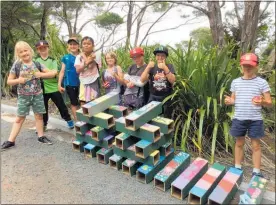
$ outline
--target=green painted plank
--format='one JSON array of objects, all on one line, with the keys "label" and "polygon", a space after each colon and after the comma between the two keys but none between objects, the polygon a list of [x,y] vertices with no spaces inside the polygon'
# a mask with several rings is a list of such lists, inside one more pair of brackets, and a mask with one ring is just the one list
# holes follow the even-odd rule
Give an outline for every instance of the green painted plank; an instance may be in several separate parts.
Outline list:
[{"label": "green painted plank", "polygon": [[114,118],[118,118],[127,116],[128,114],[128,108],[123,106],[117,105],[113,105],[109,107],[106,111],[109,115],[110,114],[114,116]]},{"label": "green painted plank", "polygon": [[253,176],[250,181],[247,190],[243,193],[245,194],[240,195],[240,199],[239,204],[262,204],[263,195],[264,195],[268,182],[268,180],[264,178],[257,176]]},{"label": "green painted plank", "polygon": [[90,117],[94,116],[107,109],[111,106],[119,103],[119,93],[117,92],[111,92],[98,98],[90,102],[83,105],[82,106],[82,113]]},{"label": "green painted plank", "polygon": [[109,159],[113,154],[113,150],[112,148],[108,149],[102,148],[100,150],[96,152],[97,158],[99,163],[107,164],[109,163]]},{"label": "green painted plank", "polygon": [[88,145],[87,143],[84,147],[84,154],[85,158],[92,158],[96,157],[96,153],[100,148],[100,147],[93,145],[88,143]]},{"label": "green painted plank", "polygon": [[143,125],[159,115],[160,114],[162,113],[162,104],[161,102],[153,101],[146,105],[135,111],[134,111],[127,116],[126,116],[125,120],[125,124],[127,129],[135,131]]},{"label": "green painted plank", "polygon": [[242,181],[243,172],[242,170],[231,167],[226,173],[222,179],[210,195],[208,199],[208,204],[230,204],[231,201],[234,197],[238,190],[238,188],[240,185]]},{"label": "green painted plank", "polygon": [[160,172],[158,172],[154,178],[154,187],[165,192],[167,190],[171,187],[171,184],[180,173],[186,168],[187,168],[190,163],[190,155],[186,153],[182,152],[179,152]]},{"label": "green painted plank", "polygon": [[109,163],[110,167],[115,169],[118,170],[122,169],[122,162],[126,159],[118,155],[114,154],[109,158]]},{"label": "green painted plank", "polygon": [[192,188],[189,193],[188,199],[188,203],[191,204],[191,203],[196,204],[206,204],[209,196],[214,189],[218,183],[222,178],[225,172],[225,166],[221,165],[217,163],[214,163],[202,177]]},{"label": "green painted plank", "polygon": [[160,129],[160,128],[154,125],[149,125],[151,124],[146,123],[140,127],[140,128],[135,131],[127,129],[126,130],[125,123],[125,117],[120,117],[120,118],[115,120],[115,124],[116,128],[117,131],[125,133],[151,142],[155,142],[159,140],[161,136]]},{"label": "green painted plank", "polygon": [[208,161],[204,159],[200,158],[196,158],[189,166],[187,169],[186,169],[172,182],[171,187],[171,196],[172,196],[181,200],[183,200],[188,196],[189,192],[191,189],[197,182],[206,172],[208,168]]},{"label": "green painted plank", "polygon": [[166,156],[170,153],[172,148],[172,144],[171,140],[169,141],[160,147],[160,155],[165,156]]},{"label": "green painted plank", "polygon": [[136,171],[138,168],[140,164],[141,163],[134,161],[136,160],[126,159],[127,160],[123,161],[122,165],[122,169],[123,173],[128,175],[131,176],[135,175]]},{"label": "green painted plank", "polygon": [[115,137],[115,145],[119,148],[123,150],[125,150],[130,146],[136,143],[140,139],[137,139],[137,138],[124,133],[121,133],[116,136]]},{"label": "green painted plank", "polygon": [[167,156],[160,156],[160,159],[158,163],[154,166],[152,166],[144,164],[137,169],[136,174],[136,178],[139,182],[147,184],[151,182],[154,178],[154,177],[160,170],[164,168],[169,161],[174,157],[174,151],[173,148]]},{"label": "green painted plank", "polygon": [[173,132],[174,128],[174,121],[172,119],[166,118],[160,116],[156,116],[158,117],[152,119],[149,123],[153,125],[155,125],[159,127],[160,127],[161,132],[165,134],[169,134],[169,133]]}]

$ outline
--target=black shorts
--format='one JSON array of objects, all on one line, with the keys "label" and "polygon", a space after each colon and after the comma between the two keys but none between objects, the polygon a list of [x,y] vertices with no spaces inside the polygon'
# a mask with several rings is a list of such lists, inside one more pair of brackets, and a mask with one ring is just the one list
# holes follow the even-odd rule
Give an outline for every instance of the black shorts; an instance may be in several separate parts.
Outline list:
[{"label": "black shorts", "polygon": [[69,97],[71,104],[71,105],[76,106],[80,105],[79,104],[79,87],[77,86],[66,86],[66,91]]}]

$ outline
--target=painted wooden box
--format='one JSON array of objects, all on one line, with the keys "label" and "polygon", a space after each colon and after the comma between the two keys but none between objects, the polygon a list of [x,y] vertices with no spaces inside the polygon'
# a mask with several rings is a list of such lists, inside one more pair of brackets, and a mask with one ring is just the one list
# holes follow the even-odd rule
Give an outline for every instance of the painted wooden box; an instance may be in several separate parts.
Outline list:
[{"label": "painted wooden box", "polygon": [[119,148],[123,150],[125,150],[130,146],[136,143],[139,139],[135,137],[128,135],[130,134],[122,133],[121,133],[116,136],[115,137],[115,145]]},{"label": "painted wooden box", "polygon": [[191,189],[197,182],[206,172],[208,168],[208,161],[204,159],[200,158],[196,158],[189,166],[187,169],[186,169],[172,182],[171,187],[171,195],[176,198],[183,200],[188,196],[189,192]]},{"label": "painted wooden box", "polygon": [[109,164],[111,168],[118,170],[122,169],[122,162],[126,159],[118,155],[114,154],[109,158]]},{"label": "painted wooden box", "polygon": [[85,158],[92,158],[96,157],[96,152],[101,148],[92,144],[89,144],[89,143],[85,145],[84,148],[84,154]]},{"label": "painted wooden box", "polygon": [[135,160],[127,159],[124,161],[123,161],[122,165],[122,169],[123,173],[128,175],[131,176],[135,175],[136,171],[140,164],[141,163],[136,162]]},{"label": "painted wooden box", "polygon": [[165,134],[169,134],[169,133],[173,132],[174,128],[174,121],[172,119],[166,118],[160,116],[156,116],[158,117],[153,118],[149,123],[153,125],[155,125],[159,127],[160,127],[161,132]]},{"label": "painted wooden box", "polygon": [[96,155],[97,155],[98,162],[100,163],[107,164],[109,163],[109,159],[113,154],[113,149],[108,149],[102,148],[98,151],[97,151]]},{"label": "painted wooden box", "polygon": [[118,105],[113,105],[109,107],[106,112],[109,114],[113,115],[114,118],[118,118],[127,116],[128,115],[128,111],[127,107],[122,106]]}]

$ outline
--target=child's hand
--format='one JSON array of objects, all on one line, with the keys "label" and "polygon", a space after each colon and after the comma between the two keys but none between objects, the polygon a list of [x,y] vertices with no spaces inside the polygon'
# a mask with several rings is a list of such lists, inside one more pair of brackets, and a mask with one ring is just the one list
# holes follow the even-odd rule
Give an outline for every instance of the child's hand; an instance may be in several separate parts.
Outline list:
[{"label": "child's hand", "polygon": [[133,88],[134,86],[135,85],[131,82],[127,83],[127,85],[128,88]]},{"label": "child's hand", "polygon": [[104,88],[106,88],[110,87],[110,84],[108,82],[104,82],[103,85]]},{"label": "child's hand", "polygon": [[166,66],[164,61],[160,62],[158,62],[158,68],[162,69],[163,70],[164,70]]},{"label": "child's hand", "polygon": [[36,71],[34,74],[35,77],[37,78],[41,78],[42,77],[42,73],[40,71]]},{"label": "child's hand", "polygon": [[252,103],[257,106],[262,106],[263,102],[263,97],[261,96],[255,96],[254,98],[253,96]]},{"label": "child's hand", "polygon": [[18,81],[19,84],[25,84],[26,83],[28,79],[21,76],[19,76]]},{"label": "child's hand", "polygon": [[60,93],[64,93],[65,89],[63,87],[59,86],[58,85],[58,89]]},{"label": "child's hand", "polygon": [[230,97],[231,96],[224,95],[225,99],[224,101],[226,105],[232,105],[236,102],[233,101],[235,100]]},{"label": "child's hand", "polygon": [[153,62],[151,58],[148,64],[149,68],[153,68],[155,64],[154,61]]}]

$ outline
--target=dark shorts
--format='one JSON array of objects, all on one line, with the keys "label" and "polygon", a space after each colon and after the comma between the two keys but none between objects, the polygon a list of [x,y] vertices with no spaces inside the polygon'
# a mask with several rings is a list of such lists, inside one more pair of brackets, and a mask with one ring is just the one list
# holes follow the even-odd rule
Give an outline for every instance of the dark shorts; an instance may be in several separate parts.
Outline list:
[{"label": "dark shorts", "polygon": [[242,137],[246,135],[246,133],[248,137],[257,139],[263,137],[264,135],[264,127],[263,120],[254,120],[256,121],[250,120],[243,120],[233,119],[231,128],[230,133],[233,137]]},{"label": "dark shorts", "polygon": [[66,91],[69,97],[70,101],[70,103],[74,106],[78,106],[79,104],[79,87],[75,86],[66,86]]}]

